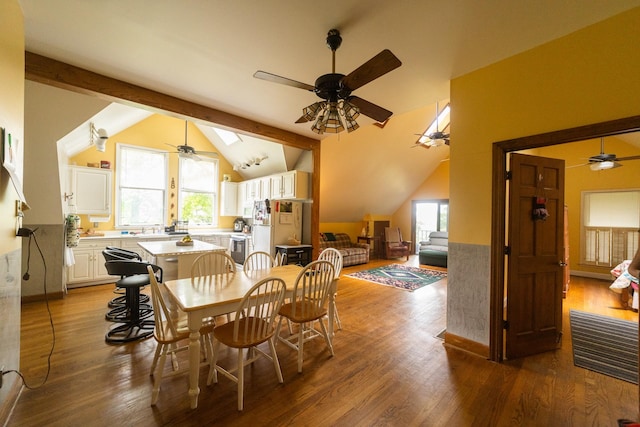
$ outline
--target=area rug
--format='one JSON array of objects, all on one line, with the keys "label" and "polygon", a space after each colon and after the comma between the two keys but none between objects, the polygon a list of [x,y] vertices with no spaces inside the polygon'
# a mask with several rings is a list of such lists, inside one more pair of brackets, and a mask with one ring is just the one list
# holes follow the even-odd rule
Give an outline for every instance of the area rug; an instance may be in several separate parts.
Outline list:
[{"label": "area rug", "polygon": [[412,291],[439,281],[447,276],[446,272],[422,268],[412,267],[399,264],[392,264],[386,266],[352,273],[347,276],[405,290]]},{"label": "area rug", "polygon": [[575,366],[580,367],[633,383],[638,385],[638,322],[629,321],[570,309],[570,323],[574,362]]}]

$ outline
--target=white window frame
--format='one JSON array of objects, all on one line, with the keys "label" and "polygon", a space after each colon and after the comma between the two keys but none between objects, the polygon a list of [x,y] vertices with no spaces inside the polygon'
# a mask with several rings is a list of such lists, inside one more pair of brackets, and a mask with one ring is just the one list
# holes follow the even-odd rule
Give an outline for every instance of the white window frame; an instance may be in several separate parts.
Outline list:
[{"label": "white window frame", "polygon": [[[612,268],[627,259],[632,259],[638,248],[638,229],[640,225],[640,206],[631,201],[628,207],[622,205],[623,199],[617,202],[616,209],[629,209],[638,215],[638,222],[620,225],[619,219],[613,217],[610,224],[606,223],[588,224],[587,219],[591,212],[588,207],[587,198],[594,194],[634,193],[636,196],[636,200],[640,200],[640,189],[619,189],[615,190],[605,190],[583,191],[581,195],[580,259],[580,264]],[[619,195],[624,198],[624,194]]]},{"label": "white window frame", "polygon": [[214,169],[213,174],[214,180],[211,192],[206,192],[199,190],[191,189],[183,187],[184,178],[182,180],[182,175],[183,161],[190,159],[187,157],[180,156],[178,170],[179,180],[177,199],[178,197],[178,220],[183,221],[182,214],[182,199],[181,195],[184,190],[193,193],[213,194],[212,219],[212,223],[208,224],[194,224],[189,221],[189,228],[206,228],[217,227],[219,222],[218,210],[220,202],[219,199],[219,163],[218,159],[210,158],[202,158],[197,162],[208,162],[212,164]]},{"label": "white window frame", "polygon": [[[129,229],[138,229],[146,227],[163,227],[167,222],[167,206],[169,167],[168,156],[168,152],[164,150],[159,150],[133,145],[118,143],[116,146],[116,200],[115,219],[114,224],[116,229],[128,230]],[[120,224],[120,209],[122,205],[121,200],[121,175],[124,171],[121,160],[122,150],[135,150],[152,152],[155,154],[160,154],[164,156],[165,173],[165,181],[162,186],[163,196],[162,206],[157,207],[162,213],[162,224]]]}]

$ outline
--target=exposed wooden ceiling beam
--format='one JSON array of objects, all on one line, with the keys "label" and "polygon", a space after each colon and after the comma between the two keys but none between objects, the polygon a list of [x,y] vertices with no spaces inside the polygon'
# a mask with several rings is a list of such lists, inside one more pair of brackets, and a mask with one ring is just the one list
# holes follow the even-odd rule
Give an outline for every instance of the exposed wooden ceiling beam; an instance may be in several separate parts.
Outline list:
[{"label": "exposed wooden ceiling beam", "polygon": [[319,250],[320,164],[320,141],[218,110],[128,83],[30,52],[25,52],[25,78],[28,80],[96,97],[110,101],[122,103],[164,114],[169,114],[207,124],[213,124],[253,135],[285,145],[312,151],[313,155],[312,194],[311,242],[313,246],[313,259],[317,258]]},{"label": "exposed wooden ceiling beam", "polygon": [[25,79],[76,92],[95,96],[109,101],[123,103],[165,114],[173,114],[183,118],[195,119],[203,124],[214,124],[223,127],[247,133],[258,137],[301,149],[310,150],[319,145],[320,141],[212,108],[109,77],[37,54],[25,51]]}]

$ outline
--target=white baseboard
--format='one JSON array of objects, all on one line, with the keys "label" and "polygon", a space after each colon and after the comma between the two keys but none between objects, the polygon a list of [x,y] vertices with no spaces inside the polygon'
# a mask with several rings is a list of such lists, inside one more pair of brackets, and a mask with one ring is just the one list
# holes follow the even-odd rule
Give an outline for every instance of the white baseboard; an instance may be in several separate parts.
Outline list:
[{"label": "white baseboard", "polygon": [[611,274],[598,273],[581,271],[577,271],[571,270],[570,275],[574,276],[591,278],[605,280],[613,282],[615,280]]}]

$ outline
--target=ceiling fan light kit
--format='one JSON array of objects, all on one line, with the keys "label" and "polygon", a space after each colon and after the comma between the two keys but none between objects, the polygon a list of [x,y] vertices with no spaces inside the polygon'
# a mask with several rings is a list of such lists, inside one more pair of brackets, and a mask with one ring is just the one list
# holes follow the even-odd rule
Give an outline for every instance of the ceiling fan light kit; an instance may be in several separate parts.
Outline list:
[{"label": "ceiling fan light kit", "polygon": [[391,116],[392,112],[370,102],[351,94],[354,90],[399,67],[403,63],[387,48],[347,75],[340,74],[335,72],[335,52],[340,47],[342,40],[340,33],[337,29],[333,29],[328,32],[326,40],[327,45],[332,52],[332,73],[322,75],[317,78],[314,86],[262,71],[255,72],[253,77],[313,92],[325,101],[320,101],[303,108],[303,114],[295,123],[303,123],[315,120],[310,130],[319,134],[328,133],[338,133],[346,130],[350,133],[360,127],[355,119],[362,113],[378,122],[385,122]]},{"label": "ceiling fan light kit", "polygon": [[612,153],[604,153],[604,137],[601,137],[600,145],[602,146],[599,154],[592,156],[588,158],[588,163],[579,165],[569,166],[568,168],[578,167],[588,165],[591,170],[594,171],[606,170],[622,166],[621,161],[636,160],[640,160],[640,155],[629,156],[625,157],[617,157],[617,155]]},{"label": "ceiling fan light kit", "polygon": [[590,164],[590,169],[594,171],[610,169],[615,167],[615,162],[611,161],[602,161],[600,162],[595,162]]},{"label": "ceiling fan light kit", "polygon": [[[326,133],[339,133],[346,129],[349,133],[360,127],[355,120],[360,114],[358,107],[344,100],[340,100],[336,102],[327,102],[315,103],[303,109],[304,117],[309,121],[316,119],[311,129],[318,134]],[[319,108],[315,108],[316,104],[320,104]]]}]

